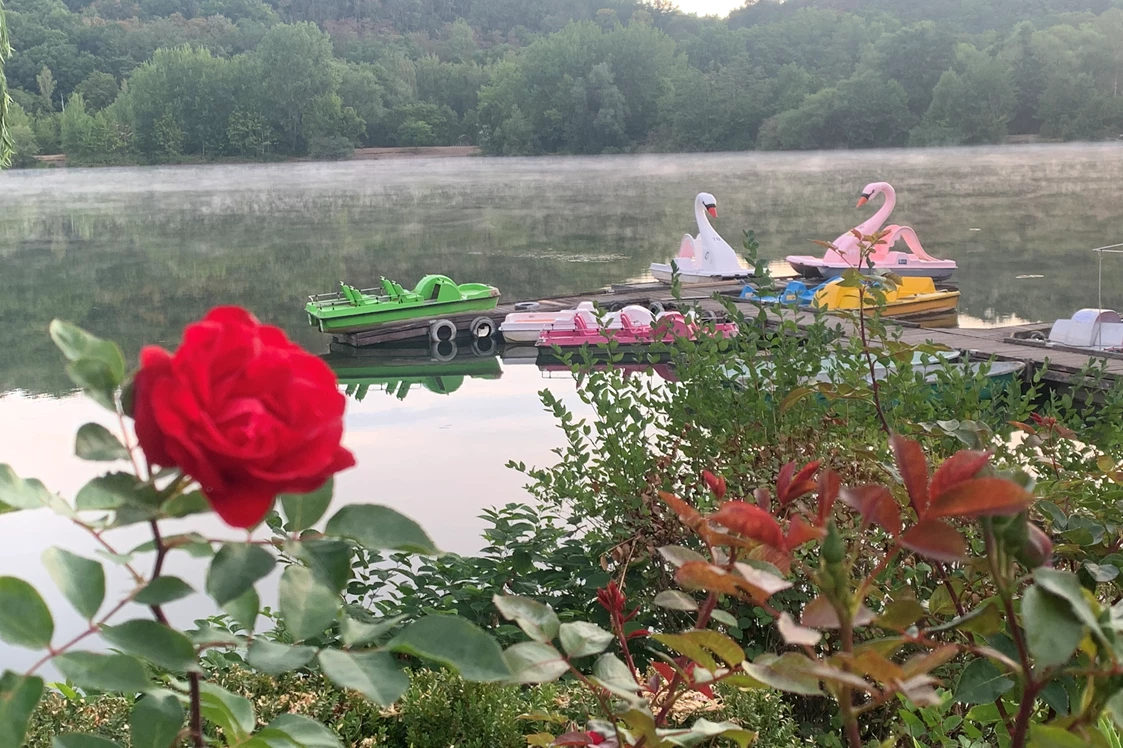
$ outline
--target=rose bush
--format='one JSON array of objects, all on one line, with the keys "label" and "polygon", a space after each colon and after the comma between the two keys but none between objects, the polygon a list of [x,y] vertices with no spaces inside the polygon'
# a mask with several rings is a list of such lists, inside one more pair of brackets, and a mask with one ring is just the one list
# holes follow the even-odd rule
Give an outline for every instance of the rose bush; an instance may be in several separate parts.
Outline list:
[{"label": "rose bush", "polygon": [[[337,732],[306,717],[284,713],[265,725],[249,700],[208,681],[208,663],[233,660],[269,677],[296,670],[317,670],[338,687],[354,690],[381,707],[395,703],[408,688],[407,658],[422,658],[456,669],[467,680],[490,682],[509,679],[511,672],[495,639],[461,617],[436,615],[378,617],[350,603],[345,592],[354,581],[353,557],[386,551],[436,556],[438,549],[419,525],[386,506],[348,503],[320,525],[332,503],[333,474],[354,464],[354,457],[341,446],[344,399],[328,366],[294,345],[279,329],[260,323],[244,310],[225,306],[188,327],[175,353],[147,347],[133,376],[118,346],[62,321],[52,322],[50,334],[68,361],[68,376],[92,399],[115,414],[118,434],[95,422],[79,427],[74,448],[78,458],[132,468],[108,470],[90,480],[71,502],[0,464],[0,513],[47,509],[88,532],[101,555],[92,559],[60,546],[45,549],[42,562],[63,597],[86,624],[76,635],[57,642],[54,614],[36,588],[21,579],[0,575],[0,641],[42,653],[27,671],[0,673],[0,747],[23,745],[29,719],[45,691],[40,669],[51,662],[70,686],[86,691],[125,694],[132,704],[129,727],[131,745],[151,748],[226,746],[249,748],[343,748]],[[168,536],[161,523],[212,511],[233,527],[249,528],[266,518],[273,537],[233,542],[193,532]],[[197,609],[222,609],[228,625],[205,619],[182,631],[163,606],[192,597]],[[204,604],[191,582],[169,574],[167,560],[173,554],[187,554],[206,563]],[[281,566],[272,630],[257,629],[263,614],[258,587]],[[54,735],[54,748],[120,748],[119,743],[91,734]],[[131,550],[119,546],[118,528],[141,524],[149,527],[152,539]],[[122,586],[106,572],[110,563],[130,582],[116,603],[107,604],[107,591]],[[98,635],[114,652],[80,649]],[[139,604],[151,615],[128,618]],[[138,445],[126,420],[133,415]],[[269,511],[278,497],[282,514]],[[151,557],[148,574],[138,563]]]},{"label": "rose bush", "polygon": [[231,526],[250,528],[263,520],[279,493],[308,493],[321,487],[332,475],[355,464],[353,455],[341,446],[345,400],[328,365],[290,341],[281,329],[261,323],[245,310],[234,307],[219,307],[185,329],[182,343],[173,355],[155,346],[143,348],[134,387],[134,416],[139,443],[150,465],[178,468],[199,483],[211,507]]}]

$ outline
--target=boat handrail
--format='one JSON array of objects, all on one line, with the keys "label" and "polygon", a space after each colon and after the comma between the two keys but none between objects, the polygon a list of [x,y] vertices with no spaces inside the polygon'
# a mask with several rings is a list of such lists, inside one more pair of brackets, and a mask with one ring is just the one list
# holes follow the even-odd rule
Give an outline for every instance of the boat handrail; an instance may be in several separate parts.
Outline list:
[{"label": "boat handrail", "polygon": [[1108,245],[1090,250],[1098,254],[1098,290],[1097,309],[1103,309],[1102,294],[1102,270],[1103,256],[1105,253],[1110,254],[1123,254],[1123,243]]}]

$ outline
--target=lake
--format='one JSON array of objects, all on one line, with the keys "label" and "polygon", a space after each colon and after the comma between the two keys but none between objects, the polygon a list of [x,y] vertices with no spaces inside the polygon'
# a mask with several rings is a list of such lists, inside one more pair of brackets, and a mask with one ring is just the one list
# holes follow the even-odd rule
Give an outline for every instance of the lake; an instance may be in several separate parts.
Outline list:
[{"label": "lake", "polygon": [[[308,326],[302,311],[306,294],[333,290],[341,280],[367,287],[383,275],[410,286],[428,271],[497,285],[508,300],[581,291],[644,277],[649,263],[673,256],[684,233],[694,233],[692,201],[699,190],[715,193],[720,211],[714,227],[736,247],[745,228],[754,230],[767,259],[817,251],[808,241],[833,238],[871,213],[854,207],[862,187],[870,181],[891,181],[899,197],[891,222],[914,226],[929,253],[958,261],[962,325],[991,325],[1055,319],[1096,302],[1096,259],[1089,249],[1123,240],[1123,145],[771,154],[668,155],[522,159],[451,159],[5,172],[0,181],[0,460],[69,497],[102,467],[71,457],[74,432],[89,419],[113,425],[105,412],[74,395],[46,331],[51,318],[63,318],[119,342],[132,359],[144,343],[173,347],[182,328],[216,304],[239,304],[286,330],[309,351],[327,353],[328,339]],[[526,499],[521,476],[503,467],[508,458],[546,465],[560,440],[536,393],[547,386],[573,403],[574,384],[529,366],[493,363],[483,376],[448,377],[390,395],[371,389],[349,403],[346,441],[360,463],[337,482],[337,499],[389,503],[420,520],[444,549],[469,553],[481,546],[479,512],[486,507]],[[96,545],[78,529],[42,512],[3,516],[8,540],[0,546],[0,573],[23,576],[44,591],[59,620],[59,637],[81,629],[39,566],[38,554],[52,543],[89,556]],[[1104,267],[1104,304],[1123,308],[1123,260],[1108,255]],[[210,613],[185,600],[170,609],[179,621]],[[212,520],[181,522],[215,537],[233,537]],[[31,653],[4,650],[6,667],[32,662]],[[198,584],[203,567],[183,564],[172,569]],[[126,529],[119,548],[125,551],[145,538]]]}]

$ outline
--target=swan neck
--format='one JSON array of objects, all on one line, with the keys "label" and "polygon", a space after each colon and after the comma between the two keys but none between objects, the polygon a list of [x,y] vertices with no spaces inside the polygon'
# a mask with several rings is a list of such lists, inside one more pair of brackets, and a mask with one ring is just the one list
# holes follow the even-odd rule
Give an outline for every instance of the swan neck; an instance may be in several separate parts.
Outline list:
[{"label": "swan neck", "polygon": [[696,222],[699,229],[700,235],[711,235],[715,233],[708,219],[706,211],[701,198],[697,197],[695,203],[695,212]]}]

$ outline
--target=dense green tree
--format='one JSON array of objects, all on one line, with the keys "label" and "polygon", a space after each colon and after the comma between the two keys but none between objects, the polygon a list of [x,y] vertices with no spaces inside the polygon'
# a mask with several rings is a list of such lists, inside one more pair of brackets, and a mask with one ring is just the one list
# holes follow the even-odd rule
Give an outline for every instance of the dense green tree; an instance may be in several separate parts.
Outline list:
[{"label": "dense green tree", "polygon": [[1016,95],[1010,69],[1002,60],[962,43],[956,51],[956,67],[942,74],[933,92],[933,99],[925,118],[925,124],[930,128],[938,128],[958,134],[957,141],[964,144],[997,143],[1004,141],[1008,132],[1008,125],[1014,114]]},{"label": "dense green tree", "polygon": [[16,102],[12,102],[6,112],[6,124],[10,135],[11,151],[11,166],[18,168],[26,168],[38,165],[35,156],[39,153],[39,149],[32,126],[32,121],[28,114]]},{"label": "dense green tree", "polygon": [[7,81],[4,71],[5,64],[11,53],[9,42],[5,10],[4,9],[3,0],[0,0],[0,169],[10,165],[13,151],[13,142],[11,132],[12,103],[8,92]]},{"label": "dense green tree", "polygon": [[107,73],[95,71],[76,87],[75,92],[82,94],[88,108],[92,111],[99,111],[111,105],[118,95],[119,91],[119,86],[115,77]]},{"label": "dense green tree", "polygon": [[756,0],[724,20],[678,13],[667,0],[4,0],[14,53],[4,67],[11,96],[20,106],[20,152],[56,153],[63,145],[61,104],[79,92],[84,108],[66,119],[66,144],[77,162],[304,156],[342,158],[356,146],[479,143],[491,154],[592,153],[662,149],[846,148],[1000,142],[1010,133],[1057,139],[1107,139],[1123,133],[1123,0]]},{"label": "dense green tree", "polygon": [[906,91],[910,111],[918,118],[924,115],[931,103],[932,92],[942,72],[948,69],[954,61],[955,47],[955,36],[949,29],[928,21],[904,28],[894,33],[884,35],[873,45],[868,63],[871,69],[882,77],[898,81]]},{"label": "dense green tree", "polygon": [[259,63],[258,71],[265,116],[280,135],[281,141],[290,152],[301,152],[306,143],[304,120],[316,105],[314,100],[322,95],[335,93],[342,75],[334,63],[330,38],[311,23],[274,26],[265,36],[253,54]]}]

